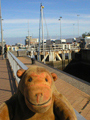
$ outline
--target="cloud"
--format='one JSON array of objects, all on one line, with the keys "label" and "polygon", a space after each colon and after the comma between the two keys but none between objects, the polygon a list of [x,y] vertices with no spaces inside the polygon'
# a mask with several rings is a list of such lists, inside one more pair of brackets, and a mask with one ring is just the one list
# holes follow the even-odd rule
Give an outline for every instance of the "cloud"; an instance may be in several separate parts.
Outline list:
[{"label": "cloud", "polygon": [[28,23],[28,21],[31,23],[38,23],[39,21],[39,19],[5,19],[3,22],[3,23],[8,24],[18,24],[16,23],[20,24],[24,23]]},{"label": "cloud", "polygon": [[[34,36],[38,36],[39,32],[39,19],[5,19],[3,22],[4,35],[7,37],[7,36],[11,37],[10,36],[14,37],[15,36],[26,36],[28,33],[28,22],[29,20],[30,34],[33,34]],[[77,19],[66,19],[62,18],[61,23],[62,29],[62,33],[65,34],[73,34],[73,24],[75,24],[75,26],[74,26],[76,33],[77,31]],[[52,34],[55,35],[57,34],[58,36],[60,29],[60,21],[58,19],[54,19],[48,18],[46,20],[48,32],[52,35]],[[89,19],[85,19],[81,18],[79,19],[80,33],[84,33],[86,31],[88,32],[89,31],[90,21]],[[46,30],[45,21],[43,22],[44,24],[44,28],[45,30],[44,31],[46,35],[45,29]],[[86,17],[90,17],[88,14]]]},{"label": "cloud", "polygon": [[90,18],[90,14],[82,14],[81,13],[80,18],[86,19]]},{"label": "cloud", "polygon": [[[4,21],[3,19],[3,24],[25,24],[29,22],[31,24],[38,24],[39,26],[39,19],[5,19]],[[88,15],[90,14],[86,15],[83,14],[79,16],[79,20],[81,24],[90,24],[90,20],[87,18],[90,18],[90,15]],[[73,18],[70,17],[68,18],[62,18],[61,20],[62,24],[68,24],[77,23],[77,15],[76,18],[71,17]],[[44,24],[46,20],[47,25],[48,24],[58,24],[59,22],[59,20],[55,18],[48,18],[45,20],[43,19]],[[70,14],[69,13],[69,15],[70,15]]]}]

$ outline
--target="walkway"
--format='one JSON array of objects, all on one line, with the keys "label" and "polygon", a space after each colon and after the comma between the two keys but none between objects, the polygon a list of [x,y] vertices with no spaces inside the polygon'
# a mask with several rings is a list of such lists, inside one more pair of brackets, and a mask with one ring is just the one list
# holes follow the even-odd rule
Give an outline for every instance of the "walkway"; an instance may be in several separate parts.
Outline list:
[{"label": "walkway", "polygon": [[12,75],[12,72],[10,68],[8,60],[2,60],[2,56],[0,56],[0,104],[7,100],[8,99],[15,93],[17,88],[16,88],[15,84],[15,80]]},{"label": "walkway", "polygon": [[[46,68],[47,69],[51,72],[55,72],[58,76],[58,79],[55,83],[56,86],[59,92],[61,92],[69,101],[77,112],[78,112],[84,117],[88,120],[90,120],[90,95],[89,95],[84,92],[83,92],[70,84],[59,78],[63,78],[59,75],[64,75],[62,74],[58,71],[54,69],[53,69],[50,67],[41,63],[36,61],[36,62],[35,64]],[[24,57],[18,57],[18,59],[22,62],[28,67],[32,66],[31,65],[31,61],[30,58]],[[90,86],[88,87],[89,89],[90,87]],[[64,76],[65,78],[65,75]],[[66,78],[67,80],[67,77]]]}]

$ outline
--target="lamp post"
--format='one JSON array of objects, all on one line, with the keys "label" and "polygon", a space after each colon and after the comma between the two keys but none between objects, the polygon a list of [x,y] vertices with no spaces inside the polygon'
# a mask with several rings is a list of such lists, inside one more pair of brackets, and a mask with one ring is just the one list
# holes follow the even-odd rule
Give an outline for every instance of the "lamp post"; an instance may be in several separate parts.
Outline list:
[{"label": "lamp post", "polygon": [[61,16],[58,20],[60,21],[60,41],[62,36],[61,35],[61,21],[62,17]]},{"label": "lamp post", "polygon": [[78,38],[79,36],[79,16],[81,15],[77,15],[77,19],[78,29]]},{"label": "lamp post", "polygon": [[28,22],[28,47],[30,50],[30,39],[29,28],[29,20]]},{"label": "lamp post", "polygon": [[75,23],[74,25],[73,23],[73,37],[75,37],[74,28]]},{"label": "lamp post", "polygon": [[2,47],[2,59],[4,59],[4,55],[3,52],[4,54],[4,49],[3,38],[3,34],[2,23],[2,19],[3,21],[1,14],[1,0],[0,1],[0,17],[1,29],[1,35]]},{"label": "lamp post", "polygon": [[43,52],[44,50],[44,35],[43,22],[43,11],[44,5],[43,7],[41,3],[41,16],[42,28],[42,34],[43,46]]}]

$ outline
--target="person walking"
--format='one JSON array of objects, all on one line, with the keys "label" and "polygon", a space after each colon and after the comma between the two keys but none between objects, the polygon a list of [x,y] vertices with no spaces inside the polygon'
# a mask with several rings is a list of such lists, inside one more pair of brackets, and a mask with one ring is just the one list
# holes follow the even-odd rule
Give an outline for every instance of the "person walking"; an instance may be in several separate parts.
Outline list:
[{"label": "person walking", "polygon": [[7,58],[7,45],[5,43],[4,50],[4,57]]},{"label": "person walking", "polygon": [[31,51],[31,58],[32,64],[35,64],[35,58],[34,53],[35,52]]},{"label": "person walking", "polygon": [[2,46],[0,46],[0,56],[2,53]]}]

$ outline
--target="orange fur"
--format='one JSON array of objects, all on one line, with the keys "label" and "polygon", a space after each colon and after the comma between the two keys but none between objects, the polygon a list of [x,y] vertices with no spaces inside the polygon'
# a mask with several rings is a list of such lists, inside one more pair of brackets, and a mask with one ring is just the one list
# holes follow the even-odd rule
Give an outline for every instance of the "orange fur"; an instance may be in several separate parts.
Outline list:
[{"label": "orange fur", "polygon": [[57,120],[77,120],[75,113],[71,105],[63,95],[58,92],[54,84],[54,80],[55,82],[57,78],[57,76],[55,73],[51,73],[44,68],[36,66],[34,66],[32,67],[25,71],[26,70],[21,69],[17,71],[17,76],[21,79],[18,86],[18,90],[16,94],[14,95],[8,100],[4,103],[4,106],[0,107],[0,120],[38,120],[36,119],[43,120],[55,120],[57,117]]}]

